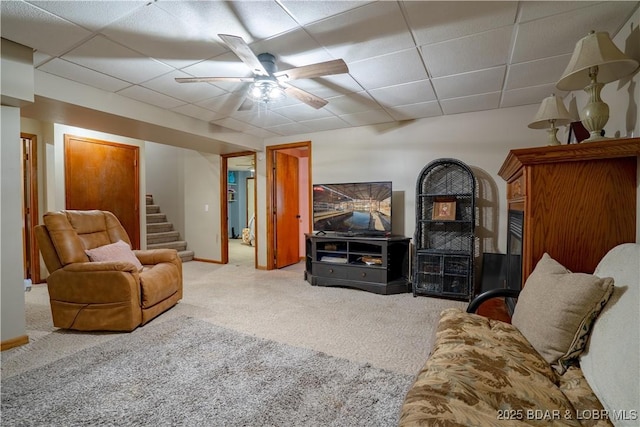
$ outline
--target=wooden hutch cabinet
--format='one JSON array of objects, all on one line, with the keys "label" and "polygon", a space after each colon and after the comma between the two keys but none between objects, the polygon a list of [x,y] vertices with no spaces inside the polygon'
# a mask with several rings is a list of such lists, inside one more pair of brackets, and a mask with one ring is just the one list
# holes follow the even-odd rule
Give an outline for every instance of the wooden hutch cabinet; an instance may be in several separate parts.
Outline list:
[{"label": "wooden hutch cabinet", "polygon": [[[576,144],[511,150],[498,173],[507,183],[507,198],[510,219],[520,217],[520,224],[517,229],[521,230],[521,273],[521,287],[545,251],[571,271],[592,273],[600,260],[612,247],[622,243],[636,241],[636,216],[638,184],[638,157],[640,153],[640,138],[614,139]],[[514,284],[507,284],[512,288],[519,288]]]}]

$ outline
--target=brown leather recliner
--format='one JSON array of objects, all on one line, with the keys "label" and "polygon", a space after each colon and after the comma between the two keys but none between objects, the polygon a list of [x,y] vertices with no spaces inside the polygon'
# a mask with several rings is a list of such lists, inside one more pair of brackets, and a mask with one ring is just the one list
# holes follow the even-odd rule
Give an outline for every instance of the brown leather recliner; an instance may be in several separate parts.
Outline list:
[{"label": "brown leather recliner", "polygon": [[174,249],[138,250],[132,251],[144,266],[141,272],[131,262],[113,261],[91,262],[85,251],[123,240],[130,245],[130,239],[115,215],[106,211],[93,210],[89,211],[63,211],[46,213],[43,218],[44,224],[36,226],[36,237],[49,274],[47,281],[54,327],[87,331],[130,331],[152,319],[175,305],[182,297],[183,284],[181,260]]}]

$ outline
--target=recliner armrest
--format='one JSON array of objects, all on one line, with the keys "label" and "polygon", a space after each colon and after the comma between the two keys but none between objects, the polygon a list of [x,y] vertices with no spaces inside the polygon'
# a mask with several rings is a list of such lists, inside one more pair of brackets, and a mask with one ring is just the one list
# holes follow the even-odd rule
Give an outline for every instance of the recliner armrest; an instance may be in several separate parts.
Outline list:
[{"label": "recliner armrest", "polygon": [[137,273],[138,270],[132,263],[123,261],[106,261],[102,262],[91,262],[75,263],[69,264],[63,267],[63,270],[67,272],[79,273],[86,272],[97,272],[116,271],[132,273]]},{"label": "recliner armrest", "polygon": [[140,261],[144,265],[153,265],[165,262],[175,262],[180,259],[175,249],[152,249],[150,250],[135,250],[133,251],[135,255]]},{"label": "recliner armrest", "polygon": [[518,298],[520,290],[511,289],[505,288],[499,288],[487,291],[475,297],[469,304],[466,311],[468,313],[475,313],[481,304],[488,300],[495,298],[501,297],[505,297]]}]

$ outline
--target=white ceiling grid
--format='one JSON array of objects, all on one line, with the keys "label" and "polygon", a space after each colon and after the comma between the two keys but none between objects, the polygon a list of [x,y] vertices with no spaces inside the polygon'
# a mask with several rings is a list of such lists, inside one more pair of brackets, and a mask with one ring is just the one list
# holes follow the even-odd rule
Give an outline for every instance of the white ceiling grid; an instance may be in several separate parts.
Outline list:
[{"label": "white ceiling grid", "polygon": [[[577,41],[592,29],[616,34],[640,3],[636,1],[577,2],[455,1],[232,1],[39,1],[3,0],[0,4],[2,37],[35,49],[34,60],[38,70],[231,129],[261,137],[287,135],[538,103],[553,92]],[[244,98],[247,83],[175,83],[175,77],[214,76],[251,76],[250,70],[222,42],[218,34],[241,35],[255,53],[274,53],[280,70],[340,58],[346,61],[350,73],[290,82],[295,86],[329,100],[324,108],[316,110],[290,97],[265,109],[237,111]]]}]

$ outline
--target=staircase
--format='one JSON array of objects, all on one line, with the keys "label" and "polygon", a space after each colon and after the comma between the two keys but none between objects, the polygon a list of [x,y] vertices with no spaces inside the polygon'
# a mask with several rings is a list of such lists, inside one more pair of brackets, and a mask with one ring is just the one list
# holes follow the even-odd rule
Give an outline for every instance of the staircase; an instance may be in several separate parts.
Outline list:
[{"label": "staircase", "polygon": [[160,212],[160,206],[154,204],[152,195],[146,195],[146,202],[147,236],[147,249],[158,249],[163,248],[176,249],[183,262],[191,261],[194,257],[194,252],[187,249],[187,242],[180,239],[180,235],[178,231],[173,231],[173,224],[167,221],[166,215]]}]

